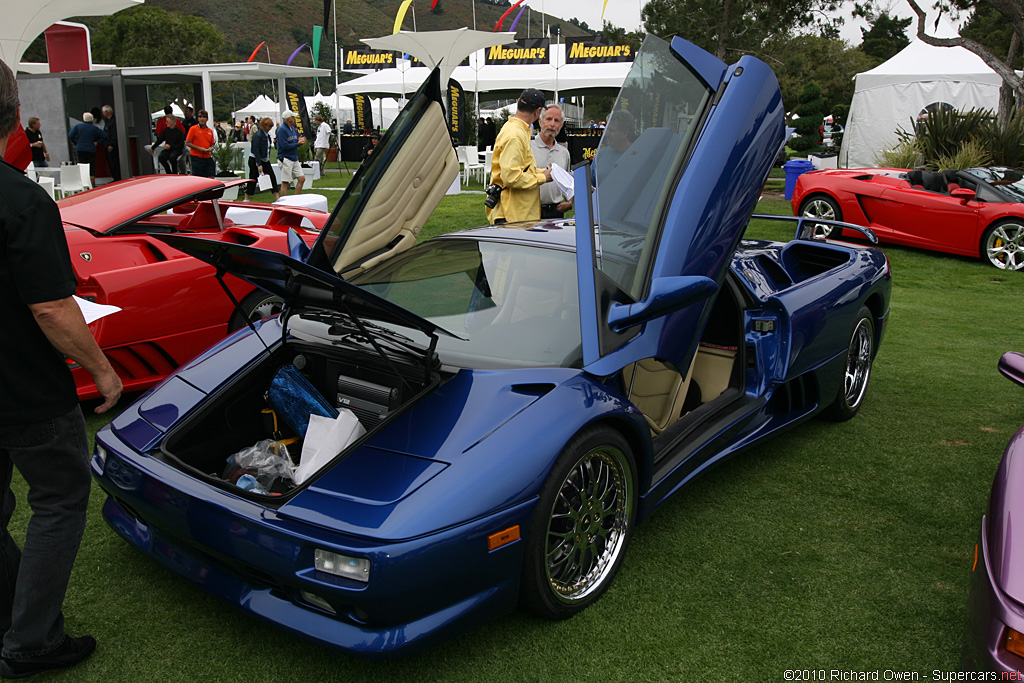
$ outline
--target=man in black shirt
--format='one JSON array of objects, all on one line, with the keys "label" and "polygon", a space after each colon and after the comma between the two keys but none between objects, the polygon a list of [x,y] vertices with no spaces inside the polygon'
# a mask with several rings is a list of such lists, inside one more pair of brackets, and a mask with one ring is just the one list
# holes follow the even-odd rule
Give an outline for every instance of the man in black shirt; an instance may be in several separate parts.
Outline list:
[{"label": "man in black shirt", "polygon": [[36,117],[30,117],[28,120],[28,125],[25,130],[32,152],[32,157],[33,165],[37,167],[47,167],[50,156],[46,148],[42,137],[40,120]]},{"label": "man in black shirt", "polygon": [[[0,585],[0,631],[4,632],[0,677],[17,678],[78,663],[93,653],[95,641],[91,636],[67,637],[61,609],[85,525],[90,483],[88,439],[73,380],[65,359],[69,358],[90,372],[105,400],[96,412],[109,410],[121,396],[121,382],[91,334],[73,297],[76,281],[57,206],[41,187],[26,178],[22,172],[0,159],[0,286],[9,296],[0,298],[0,318],[6,327],[0,337]],[[20,122],[17,84],[9,67],[0,60],[0,158],[6,150],[8,139]],[[21,549],[7,529],[16,502],[10,484],[16,466],[29,486],[28,501],[33,511]]]}]

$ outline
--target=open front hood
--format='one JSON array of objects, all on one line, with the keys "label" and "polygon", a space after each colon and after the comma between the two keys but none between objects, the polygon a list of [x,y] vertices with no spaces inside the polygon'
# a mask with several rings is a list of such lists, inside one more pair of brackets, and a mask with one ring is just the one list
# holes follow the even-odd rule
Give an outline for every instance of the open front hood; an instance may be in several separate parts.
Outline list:
[{"label": "open front hood", "polygon": [[156,175],[139,177],[102,186],[87,192],[76,194],[58,201],[58,205],[63,223],[103,233],[115,232],[118,228],[185,203],[220,198],[228,185],[248,182],[244,180],[225,183],[220,180],[195,176],[171,175]]},{"label": "open front hood", "polygon": [[[414,328],[431,337],[441,334],[456,336],[423,318],[337,277],[284,254],[243,245],[225,243],[179,235],[155,235],[156,238],[185,253],[217,268],[219,273],[229,273],[283,299],[293,308],[316,308],[336,311],[361,313],[384,323],[391,322]],[[290,242],[301,239],[292,232]]]},{"label": "open front hood", "polygon": [[424,225],[461,171],[442,106],[443,98],[439,72],[436,68],[405,107],[364,164],[360,166],[331,215],[307,262],[321,269],[350,276],[412,246]]}]

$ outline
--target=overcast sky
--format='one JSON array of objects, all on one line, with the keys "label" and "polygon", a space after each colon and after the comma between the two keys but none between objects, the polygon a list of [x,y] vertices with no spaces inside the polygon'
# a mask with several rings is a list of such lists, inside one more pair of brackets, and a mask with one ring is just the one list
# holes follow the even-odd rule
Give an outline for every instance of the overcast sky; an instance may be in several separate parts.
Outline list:
[{"label": "overcast sky", "polygon": [[[529,7],[553,16],[560,16],[566,20],[574,17],[586,23],[593,30],[599,30],[602,26],[602,10],[605,0],[528,0]],[[646,0],[608,0],[607,9],[604,14],[604,19],[629,31],[636,30],[640,25],[640,11]],[[863,20],[850,17],[847,11],[845,22],[840,35],[853,46],[859,45],[861,41],[861,33],[859,29],[867,26]],[[908,4],[902,0],[890,0],[890,8],[890,14],[903,17],[912,17],[913,14]],[[908,29],[908,38],[911,33]]]}]

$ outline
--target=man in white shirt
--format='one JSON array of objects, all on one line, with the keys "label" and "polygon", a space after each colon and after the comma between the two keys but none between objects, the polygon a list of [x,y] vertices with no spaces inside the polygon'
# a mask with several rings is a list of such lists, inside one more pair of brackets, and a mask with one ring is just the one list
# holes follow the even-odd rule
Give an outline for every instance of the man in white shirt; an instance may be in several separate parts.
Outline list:
[{"label": "man in white shirt", "polygon": [[[571,164],[569,151],[565,146],[557,142],[555,138],[561,131],[564,121],[564,114],[558,105],[550,105],[544,112],[539,120],[540,132],[530,143],[538,168],[547,168],[556,164],[568,171]],[[540,185],[541,219],[563,218],[565,212],[573,206],[572,201],[567,201],[555,182]]]},{"label": "man in white shirt", "polygon": [[326,155],[330,145],[330,140],[331,128],[324,120],[322,116],[318,115],[315,117],[316,129],[316,135],[314,143],[315,159],[319,163],[321,176],[325,171],[325,165]]}]

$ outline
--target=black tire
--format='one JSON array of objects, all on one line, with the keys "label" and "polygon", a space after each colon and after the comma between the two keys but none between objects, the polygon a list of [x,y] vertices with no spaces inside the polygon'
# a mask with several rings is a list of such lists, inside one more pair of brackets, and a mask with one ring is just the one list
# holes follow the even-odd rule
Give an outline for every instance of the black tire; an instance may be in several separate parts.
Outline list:
[{"label": "black tire", "polygon": [[986,229],[982,236],[979,249],[981,258],[996,268],[1017,271],[1024,269],[1024,219],[1011,219],[998,222]]},{"label": "black tire", "polygon": [[540,498],[532,518],[525,554],[520,596],[522,608],[534,614],[549,619],[567,619],[595,602],[610,585],[620,566],[633,530],[637,500],[635,463],[629,445],[620,433],[606,426],[598,426],[580,432],[565,448],[554,465],[541,491]]},{"label": "black tire", "polygon": [[228,325],[228,331],[233,332],[246,326],[246,321],[254,322],[281,312],[284,305],[283,300],[279,297],[259,289],[256,289],[240,301],[241,315],[237,309],[232,313]]},{"label": "black tire", "polygon": [[[842,212],[837,201],[828,195],[822,194],[814,194],[804,200],[800,207],[799,214],[801,216],[838,221],[843,221]],[[813,236],[817,238],[829,238],[835,231],[840,230],[833,226],[825,224],[815,224]]]},{"label": "black tire", "polygon": [[862,306],[852,330],[838,392],[832,404],[828,406],[824,412],[825,417],[834,421],[846,421],[855,416],[861,407],[869,380],[874,354],[875,337],[873,316],[867,306]]}]

